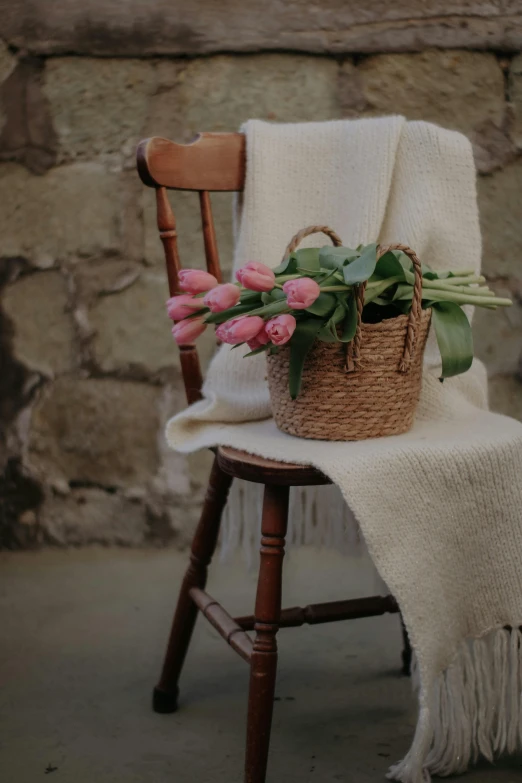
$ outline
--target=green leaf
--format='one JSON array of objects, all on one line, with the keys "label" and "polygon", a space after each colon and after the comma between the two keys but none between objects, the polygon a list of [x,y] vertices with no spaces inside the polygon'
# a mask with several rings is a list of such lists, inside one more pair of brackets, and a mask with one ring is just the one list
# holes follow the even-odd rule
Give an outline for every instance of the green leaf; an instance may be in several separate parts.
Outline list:
[{"label": "green leaf", "polygon": [[335,308],[337,304],[337,299],[332,293],[324,293],[322,292],[310,307],[306,308],[306,312],[318,316],[328,316]]},{"label": "green leaf", "polygon": [[253,310],[248,311],[250,315],[263,316],[272,316],[277,315],[289,309],[285,298],[284,300],[278,300]]},{"label": "green leaf", "polygon": [[375,270],[377,259],[376,254],[377,244],[374,243],[365,247],[360,257],[343,267],[343,275],[346,284],[350,285],[360,283],[369,279]]},{"label": "green leaf", "polygon": [[455,273],[451,271],[440,271],[436,272],[426,265],[422,264],[422,273],[424,278],[430,280],[441,280],[448,279],[455,276]]},{"label": "green leaf", "polygon": [[353,292],[346,303],[346,315],[343,323],[343,327],[341,337],[341,342],[350,342],[353,338],[355,334],[357,325],[357,309],[355,296]]},{"label": "green leaf", "polygon": [[382,296],[389,300],[393,298],[397,284],[399,281],[399,277],[379,278],[372,276],[372,281],[378,284],[367,287],[365,293],[365,305],[370,303]]},{"label": "green leaf", "polygon": [[298,269],[298,271],[304,271],[313,273],[317,273],[320,269],[319,258],[319,248],[303,248],[294,252]]},{"label": "green leaf", "polygon": [[262,295],[258,292],[246,290],[241,292],[240,297],[240,304],[250,304],[261,303],[261,299]]},{"label": "green leaf", "polygon": [[393,297],[393,301],[404,300],[412,300],[413,296],[413,287],[408,284],[399,284],[397,288]]},{"label": "green leaf", "polygon": [[342,246],[339,247],[325,246],[319,250],[319,263],[322,268],[330,270],[341,269],[347,261],[352,261],[358,257],[359,253],[353,249]]},{"label": "green leaf", "polygon": [[340,341],[337,332],[337,325],[345,318],[346,310],[344,303],[339,303],[330,318],[318,333],[318,339],[328,343]]},{"label": "green leaf", "polygon": [[264,345],[245,354],[244,354],[243,358],[254,356],[267,351],[269,348],[271,344],[269,343]]},{"label": "green leaf", "polygon": [[345,317],[346,311],[346,307],[344,303],[339,303],[335,309],[332,315],[329,320],[332,325],[337,326]]},{"label": "green leaf", "polygon": [[219,313],[210,313],[205,319],[205,323],[215,324],[219,325],[231,319],[252,311],[252,304],[240,304]]},{"label": "green leaf", "polygon": [[275,288],[270,292],[264,292],[260,294],[260,304],[270,304],[276,301],[287,299],[284,293],[281,289]]},{"label": "green leaf", "polygon": [[297,263],[296,254],[297,253],[293,252],[280,263],[277,267],[273,268],[275,275],[288,274],[292,274],[296,273],[297,269]]},{"label": "green leaf", "polygon": [[311,318],[298,321],[290,342],[289,381],[289,391],[292,399],[296,399],[300,391],[301,387],[302,373],[305,359],[318,333],[323,325],[323,321],[318,318]]},{"label": "green leaf", "polygon": [[375,274],[382,278],[399,277],[403,280],[405,279],[405,271],[396,254],[392,251],[388,251],[377,261],[375,269]]},{"label": "green leaf", "polygon": [[452,302],[438,302],[433,305],[432,317],[438,345],[442,360],[442,378],[451,377],[466,372],[471,366],[473,359],[473,341],[470,323],[460,306]]}]

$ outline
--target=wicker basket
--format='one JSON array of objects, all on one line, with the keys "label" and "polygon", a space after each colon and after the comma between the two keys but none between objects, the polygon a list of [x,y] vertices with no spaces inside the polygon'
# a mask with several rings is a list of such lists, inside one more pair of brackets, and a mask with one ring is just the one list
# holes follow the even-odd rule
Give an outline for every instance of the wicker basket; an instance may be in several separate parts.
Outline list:
[{"label": "wicker basket", "polygon": [[[409,247],[399,244],[378,247],[378,258],[390,249],[400,249],[412,259],[415,273],[414,294],[410,313],[373,324],[362,323],[365,283],[360,285],[357,292],[358,322],[355,338],[347,347],[342,343],[326,343],[316,340],[305,361],[300,394],[296,400],[291,399],[288,391],[289,347],[284,347],[276,354],[267,356],[269,385],[273,415],[279,429],[292,435],[313,439],[347,441],[400,434],[408,430],[412,425],[421,387],[423,355],[431,318],[431,310],[422,310],[422,273],[419,259]],[[303,237],[318,232],[326,233],[336,246],[343,244],[335,232],[325,226],[312,226],[296,234],[285,252],[285,257],[296,248]]]}]

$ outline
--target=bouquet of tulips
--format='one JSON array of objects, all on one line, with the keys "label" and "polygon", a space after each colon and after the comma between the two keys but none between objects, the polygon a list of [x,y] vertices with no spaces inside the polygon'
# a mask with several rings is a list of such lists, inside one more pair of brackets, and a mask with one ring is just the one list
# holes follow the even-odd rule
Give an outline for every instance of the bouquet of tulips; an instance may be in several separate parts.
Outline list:
[{"label": "bouquet of tulips", "polygon": [[[355,248],[329,246],[295,250],[275,270],[258,261],[250,261],[236,272],[237,283],[219,284],[212,274],[195,270],[180,270],[179,286],[184,293],[169,299],[167,303],[168,314],[175,324],[171,332],[179,345],[191,345],[210,323],[216,325],[216,336],[223,342],[236,346],[247,344],[249,351],[244,355],[251,356],[266,351],[273,352],[288,343],[290,350],[289,387],[292,398],[298,396],[305,358],[315,339],[327,342],[350,342],[354,336],[357,324],[356,287],[366,281],[363,321],[375,323],[410,311],[413,296],[414,276],[411,260],[402,251],[390,250],[378,258],[377,243]],[[471,271],[435,271],[423,265],[422,308],[432,308],[432,319],[442,359],[442,378],[456,375],[469,369],[473,358],[473,345],[470,324],[461,306],[467,304],[494,309],[511,304],[510,300],[498,298],[485,284],[487,280]]]}]

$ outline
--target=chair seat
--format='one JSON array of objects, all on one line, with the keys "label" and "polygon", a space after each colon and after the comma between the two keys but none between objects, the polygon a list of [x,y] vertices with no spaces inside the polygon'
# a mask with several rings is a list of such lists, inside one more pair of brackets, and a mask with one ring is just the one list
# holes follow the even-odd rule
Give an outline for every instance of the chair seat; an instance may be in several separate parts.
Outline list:
[{"label": "chair seat", "polygon": [[229,447],[223,446],[218,448],[216,453],[219,466],[223,471],[229,475],[256,483],[294,486],[331,484],[330,479],[317,469],[310,465],[303,465],[267,459],[247,452]]}]

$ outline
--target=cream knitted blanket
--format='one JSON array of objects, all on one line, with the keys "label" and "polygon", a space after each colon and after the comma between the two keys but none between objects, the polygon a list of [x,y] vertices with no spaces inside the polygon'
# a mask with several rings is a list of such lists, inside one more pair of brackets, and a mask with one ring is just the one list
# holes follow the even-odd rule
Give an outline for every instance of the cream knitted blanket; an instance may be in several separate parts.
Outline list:
[{"label": "cream knitted blanket", "polygon": [[[413,744],[405,759],[390,769],[389,778],[407,783],[430,781],[430,773],[447,774],[462,771],[480,755],[492,760],[498,753],[515,751],[522,743],[522,499],[522,424],[487,411],[485,370],[477,361],[466,375],[439,383],[435,344],[428,343],[422,394],[414,428],[406,435],[358,442],[336,443],[298,439],[279,432],[271,419],[263,356],[243,360],[239,351],[223,345],[213,360],[204,388],[205,398],[168,422],[167,436],[172,447],[184,453],[221,443],[280,460],[313,463],[337,484],[358,521],[375,564],[400,605],[416,655],[419,690],[419,718]],[[351,246],[373,241],[404,242],[415,248],[421,259],[436,268],[479,268],[481,246],[475,192],[475,175],[469,142],[462,135],[425,123],[393,118],[277,126],[257,121],[247,122],[247,181],[238,213],[235,265],[254,259],[275,267],[291,235],[308,224],[328,224]],[[308,245],[324,244],[322,236],[310,237]]]}]

